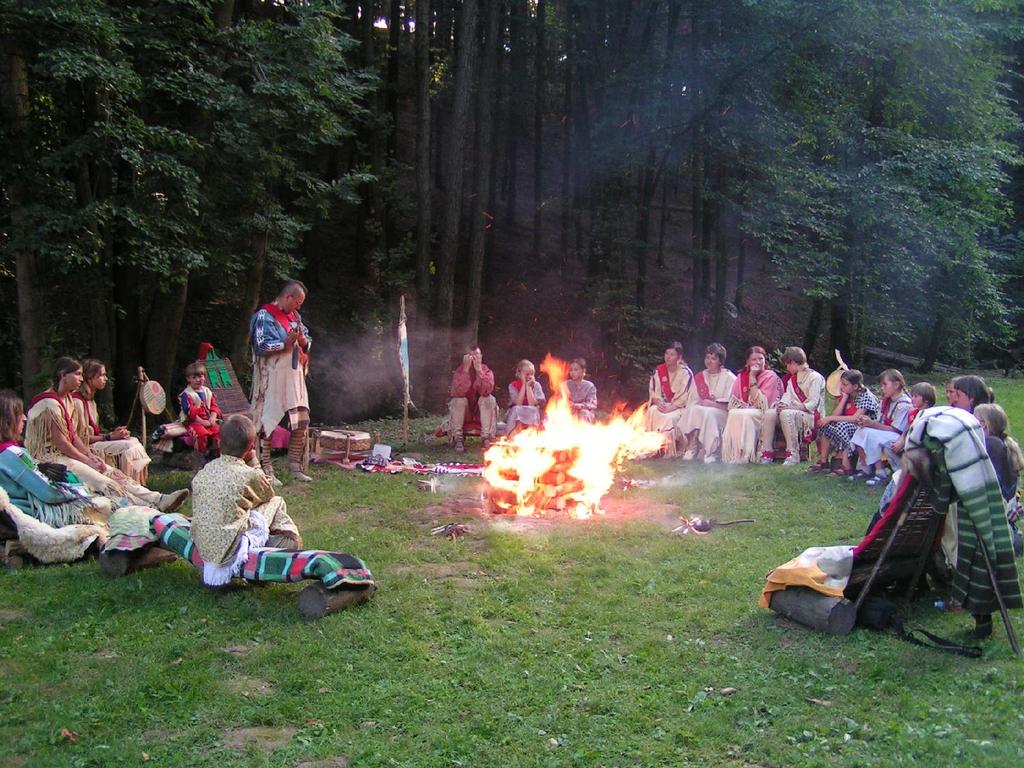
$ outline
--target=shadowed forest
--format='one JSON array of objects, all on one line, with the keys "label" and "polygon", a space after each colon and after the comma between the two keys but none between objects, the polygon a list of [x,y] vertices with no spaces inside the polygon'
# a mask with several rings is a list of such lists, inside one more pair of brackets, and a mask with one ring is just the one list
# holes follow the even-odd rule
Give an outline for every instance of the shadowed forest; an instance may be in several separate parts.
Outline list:
[{"label": "shadowed forest", "polygon": [[0,329],[0,383],[31,394],[46,386],[53,360],[63,353],[105,359],[115,381],[104,407],[127,410],[137,365],[175,392],[201,341],[208,341],[246,371],[248,317],[290,276],[310,287],[303,315],[313,334],[312,411],[321,422],[396,414],[402,403],[395,333],[400,295],[408,302],[413,399],[422,410],[439,411],[460,347],[476,339],[502,382],[520,357],[585,356],[604,400],[643,398],[647,374],[669,339],[681,339],[695,364],[708,341],[724,341],[736,368],[744,346],[801,344],[826,373],[835,347],[855,366],[875,347],[907,355],[922,373],[936,365],[1019,367],[1023,358],[1024,248],[1021,172],[1022,16],[1019,2],[716,0],[380,0],[376,2],[0,0],[0,267],[4,275]]}]

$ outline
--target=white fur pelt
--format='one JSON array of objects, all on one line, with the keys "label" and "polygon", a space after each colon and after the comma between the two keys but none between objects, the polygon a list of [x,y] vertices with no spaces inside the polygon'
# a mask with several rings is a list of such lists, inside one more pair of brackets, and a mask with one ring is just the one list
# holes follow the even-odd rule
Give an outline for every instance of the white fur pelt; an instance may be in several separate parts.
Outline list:
[{"label": "white fur pelt", "polygon": [[9,516],[17,529],[19,543],[35,558],[44,563],[71,562],[80,559],[96,540],[102,545],[109,536],[105,526],[76,524],[54,528],[30,516],[11,503],[5,490],[0,487],[0,506]]}]

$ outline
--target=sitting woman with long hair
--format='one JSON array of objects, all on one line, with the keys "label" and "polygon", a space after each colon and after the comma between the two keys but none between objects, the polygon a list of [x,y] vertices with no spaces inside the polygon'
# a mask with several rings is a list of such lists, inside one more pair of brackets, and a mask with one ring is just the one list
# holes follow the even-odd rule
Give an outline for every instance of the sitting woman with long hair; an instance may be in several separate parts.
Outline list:
[{"label": "sitting woman with long hair", "polygon": [[106,367],[100,360],[86,358],[82,363],[83,381],[78,391],[72,393],[78,413],[78,430],[83,443],[108,464],[115,467],[136,482],[142,485],[146,483],[150,458],[139,440],[133,437],[126,426],[118,426],[106,433],[101,429],[98,409],[95,398],[97,393],[105,389],[108,383]]},{"label": "sitting woman with long hair", "polygon": [[37,460],[65,465],[94,493],[111,498],[128,498],[132,504],[152,507],[162,511],[174,511],[187,499],[189,492],[186,488],[167,495],[153,491],[138,483],[116,468],[109,466],[82,441],[78,424],[78,413],[72,393],[79,390],[83,377],[81,364],[73,358],[64,357],[57,359],[52,386],[32,399],[28,412],[25,446]]},{"label": "sitting woman with long hair", "polygon": [[728,414],[722,437],[722,463],[738,464],[757,461],[760,454],[759,442],[765,411],[772,408],[782,395],[781,378],[767,366],[765,349],[759,346],[753,346],[746,351],[746,365],[740,371],[733,384],[728,405]]},{"label": "sitting woman with long hair", "polygon": [[105,541],[107,536],[107,524],[113,507],[128,503],[123,500],[113,500],[94,495],[61,465],[38,465],[29,452],[19,444],[25,424],[23,401],[12,390],[0,390],[0,525],[14,530],[22,548],[39,561],[44,563],[69,562],[79,559],[92,547]]}]

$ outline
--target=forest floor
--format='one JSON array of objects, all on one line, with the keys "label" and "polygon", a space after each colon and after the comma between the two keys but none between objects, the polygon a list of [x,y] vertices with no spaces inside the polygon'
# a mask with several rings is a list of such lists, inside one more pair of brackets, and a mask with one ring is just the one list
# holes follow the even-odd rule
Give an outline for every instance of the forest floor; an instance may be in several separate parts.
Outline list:
[{"label": "forest floor", "polygon": [[[861,629],[841,638],[806,630],[756,606],[766,572],[809,546],[857,542],[878,502],[881,490],[780,466],[738,468],[653,460],[629,466],[628,475],[654,483],[610,494],[606,516],[588,520],[486,518],[479,510],[477,480],[446,478],[437,495],[418,491],[415,478],[315,467],[313,486],[288,485],[282,490],[309,546],[351,551],[368,561],[380,587],[372,602],[310,623],[295,606],[300,585],[241,588],[222,595],[203,590],[194,569],[180,562],[110,581],[94,561],[0,573],[0,766],[430,766],[651,766],[942,765],[1003,766],[1024,763],[1024,662],[1012,655],[1000,623],[976,661],[900,643],[895,636]],[[961,640],[973,622],[966,615],[935,610],[929,597],[909,609],[908,624]],[[681,514],[719,518],[754,517],[757,522],[684,537],[670,533]],[[1019,437],[1024,423],[1024,381],[994,383]],[[409,455],[455,458],[446,448],[419,440],[438,421],[416,420]],[[468,522],[473,533],[455,542],[429,535],[433,525]],[[181,473],[154,474],[153,485],[167,490],[188,480]],[[368,424],[397,446],[399,421]],[[1016,611],[1015,630],[1024,638],[1024,616]]]}]

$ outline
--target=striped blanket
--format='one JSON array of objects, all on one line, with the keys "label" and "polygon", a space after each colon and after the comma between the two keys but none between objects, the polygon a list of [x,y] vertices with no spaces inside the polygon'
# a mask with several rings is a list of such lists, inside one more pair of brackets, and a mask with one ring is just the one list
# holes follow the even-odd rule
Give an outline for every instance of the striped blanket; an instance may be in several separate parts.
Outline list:
[{"label": "striped blanket", "polygon": [[[297,551],[272,548],[259,548],[250,551],[245,562],[242,575],[247,581],[289,583],[308,579],[317,580],[326,588],[359,589],[375,585],[373,576],[363,561],[350,554],[316,550]],[[148,522],[150,530],[148,534],[139,531],[139,518],[123,515],[111,519],[115,529],[111,549],[131,551],[155,542],[156,546],[174,553],[201,571],[205,564],[190,536],[191,520],[178,513],[152,514]]]},{"label": "striped blanket", "polygon": [[1024,608],[1014,558],[1008,521],[995,472],[986,450],[983,432],[977,419],[966,411],[940,405],[923,411],[911,427],[906,440],[907,449],[923,445],[932,457],[932,482],[940,503],[947,503],[955,497],[958,501],[958,548],[952,595],[969,612],[979,614],[995,613],[998,607],[980,544],[984,547],[994,568],[998,586],[1008,608]]},{"label": "striped blanket", "polygon": [[[352,555],[318,550],[305,550],[299,551],[270,548],[251,549],[244,566],[243,575],[247,581],[289,583],[309,579],[319,580],[323,586],[329,589],[340,588],[362,588],[374,585],[374,578],[364,562]],[[179,515],[167,514],[154,517],[152,523],[153,530],[158,537],[158,546],[173,552],[189,562],[197,568],[202,570],[204,563],[190,537],[190,520]]]}]

